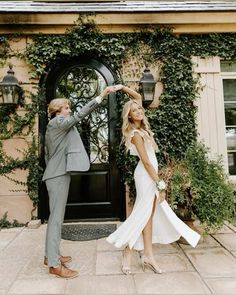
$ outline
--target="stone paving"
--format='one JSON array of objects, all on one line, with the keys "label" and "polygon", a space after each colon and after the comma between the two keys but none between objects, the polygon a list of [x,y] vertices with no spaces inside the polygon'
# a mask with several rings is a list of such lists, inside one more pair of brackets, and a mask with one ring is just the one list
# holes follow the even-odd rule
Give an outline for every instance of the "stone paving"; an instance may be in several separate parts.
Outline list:
[{"label": "stone paving", "polygon": [[0,294],[76,294],[85,295],[108,294],[232,294],[236,295],[236,227],[226,223],[217,233],[209,235],[203,238],[196,248],[178,242],[167,245],[155,245],[154,249],[156,258],[161,268],[165,270],[164,274],[155,274],[150,270],[143,271],[140,265],[138,253],[134,253],[132,264],[133,275],[123,275],[120,268],[122,252],[109,244],[103,239],[80,242],[62,240],[61,247],[62,253],[74,257],[70,267],[79,270],[80,276],[74,279],[67,280],[49,276],[48,269],[43,266],[43,254],[46,225],[42,225],[37,229],[22,228],[4,229],[0,231]]}]

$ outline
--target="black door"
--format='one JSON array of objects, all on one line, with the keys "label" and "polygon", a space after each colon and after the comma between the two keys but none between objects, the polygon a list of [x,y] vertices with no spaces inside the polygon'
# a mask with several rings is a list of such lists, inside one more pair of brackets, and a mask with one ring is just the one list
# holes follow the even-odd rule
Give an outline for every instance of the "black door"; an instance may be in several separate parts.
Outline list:
[{"label": "black door", "polygon": [[[91,166],[89,171],[77,173],[71,176],[71,182],[66,210],[65,219],[69,220],[82,219],[123,219],[124,215],[124,189],[120,182],[119,172],[116,163],[116,148],[119,143],[116,128],[118,119],[116,97],[113,92],[102,104],[81,122],[77,126],[88,154],[90,158]],[[57,97],[65,97],[70,99],[72,104],[72,110],[79,108],[98,95],[106,86],[114,83],[115,76],[106,65],[94,59],[84,57],[79,59],[73,60],[62,64],[58,64],[55,68],[51,70],[46,79],[45,85],[46,89],[47,103],[52,99]],[[41,219],[47,219],[49,213],[48,208],[48,198],[45,198],[46,190],[44,183],[40,190],[40,199],[39,210]],[[41,140],[43,146],[46,124],[47,118],[42,117],[40,122]],[[41,155],[43,158],[43,150]]]}]

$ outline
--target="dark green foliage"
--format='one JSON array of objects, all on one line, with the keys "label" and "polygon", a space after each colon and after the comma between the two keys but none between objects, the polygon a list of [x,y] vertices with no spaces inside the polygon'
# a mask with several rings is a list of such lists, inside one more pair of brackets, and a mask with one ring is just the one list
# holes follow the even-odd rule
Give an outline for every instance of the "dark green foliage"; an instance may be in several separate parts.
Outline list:
[{"label": "dark green foliage", "polygon": [[5,36],[0,36],[0,65],[3,65],[6,61],[9,55],[10,47],[9,48],[8,38]]},{"label": "dark green foliage", "polygon": [[33,76],[38,75],[39,77],[56,62],[62,59],[64,60],[83,55],[89,55],[104,60],[112,67],[117,70],[127,50],[125,44],[129,43],[129,39],[125,38],[125,36],[112,34],[107,35],[103,34],[93,22],[87,22],[82,19],[80,19],[72,28],[62,35],[45,35],[41,34],[33,36],[33,43],[27,46],[26,53],[26,57],[30,64],[34,65],[35,69]]},{"label": "dark green foliage", "polygon": [[182,218],[187,219],[197,217],[201,223],[205,225],[207,229],[220,226],[226,220],[230,220],[235,214],[235,204],[234,187],[225,174],[223,166],[220,158],[215,160],[210,160],[207,155],[208,149],[201,143],[196,143],[187,149],[185,157],[180,160],[169,163],[169,171],[165,173],[168,177],[167,182],[169,183],[168,190],[168,199],[173,209],[175,209]]},{"label": "dark green foliage", "polygon": [[16,220],[14,218],[13,222],[10,222],[7,218],[7,213],[9,212],[5,212],[3,216],[0,220],[0,229],[5,228],[21,227],[25,226],[23,225],[25,224],[20,223]]},{"label": "dark green foliage", "polygon": [[124,145],[121,145],[117,150],[117,162],[118,166],[122,172],[121,175],[121,181],[129,186],[130,191],[130,195],[131,199],[134,199],[136,194],[134,179],[133,175],[135,167],[137,166],[138,160],[136,156],[130,155],[130,153],[126,151]]},{"label": "dark green foliage", "polygon": [[187,45],[191,50],[191,54],[194,55],[198,55],[203,57],[210,56],[219,56],[226,59],[232,59],[236,58],[236,34],[234,33],[210,33],[212,34],[196,35],[186,35],[180,36],[180,40],[184,43],[189,45]]},{"label": "dark green foliage", "polygon": [[233,185],[226,176],[222,164],[221,159],[213,160],[208,159],[207,154],[207,149],[202,145],[199,144],[188,149],[185,160],[191,177],[191,186],[193,198],[195,199],[194,206],[194,212],[201,222],[206,223],[207,226],[216,225],[221,225],[226,220],[230,219],[234,212],[234,204],[235,198],[233,192],[234,189]]}]

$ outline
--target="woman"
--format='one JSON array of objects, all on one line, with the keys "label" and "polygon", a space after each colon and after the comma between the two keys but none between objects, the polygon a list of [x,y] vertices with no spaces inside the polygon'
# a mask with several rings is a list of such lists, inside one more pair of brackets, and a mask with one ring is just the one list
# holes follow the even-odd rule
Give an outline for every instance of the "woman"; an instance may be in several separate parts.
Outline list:
[{"label": "woman", "polygon": [[124,274],[131,274],[131,259],[132,249],[139,250],[143,250],[143,254],[141,257],[141,263],[144,271],[147,266],[156,273],[163,273],[155,260],[152,247],[152,243],[160,243],[164,244],[171,243],[177,240],[182,236],[195,248],[201,236],[191,229],[177,217],[164,199],[165,193],[164,189],[165,185],[163,181],[160,181],[158,174],[158,165],[155,153],[157,151],[157,147],[142,105],[140,94],[122,85],[116,85],[115,90],[122,90],[131,96],[132,100],[128,101],[124,106],[122,116],[123,122],[122,127],[123,141],[127,149],[134,155],[138,156],[140,160],[134,172],[135,185],[136,189],[136,198],[133,209],[130,215],[122,225],[113,233],[106,240],[119,248],[125,246],[123,254],[122,270]]},{"label": "woman", "polygon": [[104,89],[101,94],[92,100],[81,109],[71,116],[70,101],[64,98],[58,98],[54,99],[49,103],[48,112],[51,118],[47,126],[45,138],[45,156],[46,168],[43,177],[43,181],[45,181],[49,197],[49,202],[50,214],[47,227],[44,264],[49,267],[49,274],[64,278],[73,278],[77,276],[78,272],[65,266],[65,263],[69,262],[73,259],[69,256],[62,256],[59,250],[59,246],[61,238],[61,229],[64,217],[71,177],[69,173],[77,171],[87,171],[90,166],[90,162],[79,134],[75,125],[99,106],[103,98],[111,92],[114,92],[114,87],[111,86]]}]

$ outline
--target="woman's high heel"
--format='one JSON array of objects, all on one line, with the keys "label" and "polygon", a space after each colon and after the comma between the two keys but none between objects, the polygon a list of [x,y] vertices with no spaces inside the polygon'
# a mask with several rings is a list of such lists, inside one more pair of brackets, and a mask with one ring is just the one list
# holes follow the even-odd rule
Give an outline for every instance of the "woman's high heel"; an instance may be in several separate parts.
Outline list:
[{"label": "woman's high heel", "polygon": [[151,261],[149,257],[145,256],[141,256],[141,262],[143,271],[145,271],[145,268],[148,267],[155,273],[160,274],[164,273],[163,272],[162,270],[155,267]]}]

